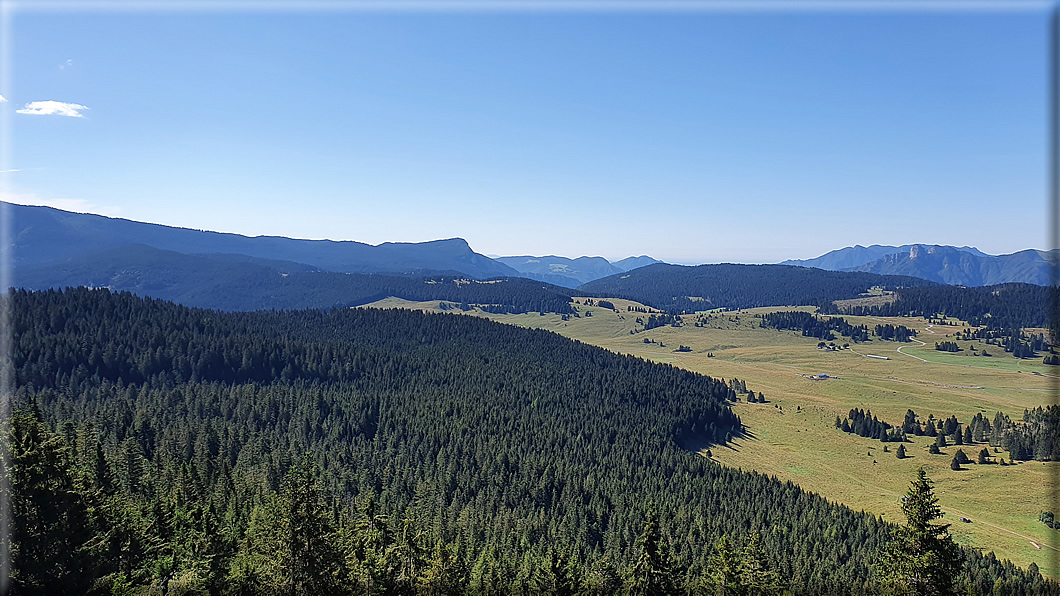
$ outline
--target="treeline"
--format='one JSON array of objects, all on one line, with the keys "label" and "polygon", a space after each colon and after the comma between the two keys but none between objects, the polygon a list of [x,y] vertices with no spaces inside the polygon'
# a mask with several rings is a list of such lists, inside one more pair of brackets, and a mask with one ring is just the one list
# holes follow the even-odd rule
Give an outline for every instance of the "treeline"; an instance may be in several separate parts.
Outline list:
[{"label": "treeline", "polygon": [[854,298],[871,287],[878,286],[890,289],[902,286],[927,286],[936,284],[922,279],[903,276],[883,276],[869,273],[832,271],[783,265],[756,265],[726,264],[690,266],[655,264],[625,273],[596,280],[580,286],[577,290],[634,300],[672,313],[691,313],[701,310],[717,308],[732,309],[784,305],[801,305],[824,306],[838,299]]},{"label": "treeline", "polygon": [[[796,594],[863,593],[868,585],[872,554],[888,539],[890,525],[762,475],[729,469],[691,452],[741,433],[741,423],[728,407],[738,385],[581,344],[551,333],[445,314],[366,310],[218,313],[96,289],[11,294],[17,415],[7,436],[16,461],[11,472],[15,593],[274,593],[398,593],[415,589],[437,593],[604,592],[638,591],[650,577],[691,593],[707,593],[714,586],[723,537],[760,536],[755,558],[734,545],[735,558],[780,575]],[[1037,575],[972,551],[963,551],[962,591],[988,595],[998,581],[1007,594],[1039,593]],[[657,504],[657,531],[648,532],[648,500]],[[645,573],[645,553],[657,570]]]},{"label": "treeline", "polygon": [[884,324],[874,326],[874,334],[878,337],[885,340],[890,340],[900,342],[909,342],[911,338],[916,336],[916,332],[901,325]]},{"label": "treeline", "polygon": [[636,323],[643,325],[642,331],[646,331],[664,326],[679,327],[683,324],[681,317],[667,313],[660,314],[650,314],[647,318],[637,317]]},{"label": "treeline", "polygon": [[[801,331],[803,336],[828,341],[836,339],[833,330],[855,342],[870,341],[868,326],[862,325],[852,325],[840,316],[820,317],[810,313],[801,311],[782,311],[761,315],[762,325],[776,329]],[[916,332],[901,325],[884,324],[874,326],[873,335],[881,339],[902,342],[908,342],[911,338],[916,336]]]},{"label": "treeline", "polygon": [[942,314],[965,321],[974,326],[984,326],[992,329],[1029,327],[1054,329],[1054,336],[1060,336],[1055,332],[1056,320],[1050,321],[1050,309],[1055,308],[1059,288],[1019,283],[1008,283],[991,286],[971,287],[940,285],[907,286],[896,289],[896,301],[873,306],[847,307],[840,312],[834,304],[824,306],[821,312],[873,316],[920,316],[929,318]]},{"label": "treeline", "polygon": [[994,425],[998,430],[999,439],[991,438],[991,444],[996,443],[1010,452],[1012,459],[1019,460],[1060,461],[1060,443],[1057,439],[1057,433],[1060,428],[1060,406],[1053,404],[1044,408],[1040,407],[1025,411],[1021,421],[1013,421],[1000,412],[995,417]]},{"label": "treeline", "polygon": [[318,272],[304,272],[270,278],[268,283],[256,288],[247,288],[243,291],[224,292],[224,300],[230,301],[223,310],[244,311],[270,309],[337,308],[362,305],[391,296],[414,301],[439,300],[493,308],[493,312],[516,313],[533,312],[572,313],[570,291],[564,288],[523,278],[499,278],[483,281],[471,279],[465,276],[438,276],[424,277]]},{"label": "treeline", "polygon": [[869,411],[858,409],[851,409],[846,419],[837,416],[835,426],[844,432],[856,434],[860,436],[879,440],[883,442],[905,442],[906,436],[902,429],[898,429],[890,424],[879,420]]},{"label": "treeline", "polygon": [[869,329],[863,325],[856,326],[850,324],[841,317],[818,317],[810,313],[801,311],[782,311],[761,315],[762,326],[774,328],[780,330],[791,330],[800,331],[804,337],[812,337],[826,341],[835,340],[835,331],[855,342],[869,341]]},{"label": "treeline", "polygon": [[936,441],[933,447],[943,448],[951,444],[958,446],[984,444],[1009,451],[1012,461],[1060,461],[1060,442],[1056,441],[1060,428],[1060,404],[1026,410],[1021,420],[1013,420],[1002,412],[996,413],[992,421],[978,412],[964,425],[953,415],[937,419],[932,415],[922,422],[913,410],[908,410],[900,426],[880,421],[868,411],[863,412],[859,409],[852,409],[847,418],[837,417],[835,423],[836,428],[865,437],[886,441],[904,441],[908,435],[935,437]]},{"label": "treeline", "polygon": [[[982,327],[975,329],[965,329],[954,334],[954,338],[973,343],[969,346],[974,356],[978,350],[977,343],[983,343],[999,347],[1016,358],[1025,359],[1038,357],[1038,352],[1043,351],[1048,352],[1043,359],[1044,364],[1051,364],[1057,362],[1050,340],[1045,333],[1029,333],[1020,328],[993,328]],[[956,341],[942,341],[935,344],[936,351],[960,352],[962,349]],[[983,356],[991,356],[984,346],[981,351]]]}]

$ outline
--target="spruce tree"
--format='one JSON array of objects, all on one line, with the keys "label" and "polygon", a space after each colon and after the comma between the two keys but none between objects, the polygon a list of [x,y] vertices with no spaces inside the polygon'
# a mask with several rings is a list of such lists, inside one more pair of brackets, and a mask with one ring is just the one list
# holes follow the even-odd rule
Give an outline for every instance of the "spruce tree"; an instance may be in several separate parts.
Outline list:
[{"label": "spruce tree", "polygon": [[646,518],[643,530],[636,542],[636,556],[627,583],[629,594],[648,596],[673,594],[677,592],[674,569],[668,552],[663,542],[659,525],[657,508],[653,500],[647,504]]},{"label": "spruce tree", "polygon": [[988,450],[984,447],[979,453],[977,463],[980,464],[988,464],[990,455]]},{"label": "spruce tree", "polygon": [[31,411],[17,413],[11,418],[9,435],[12,530],[13,545],[11,556],[13,571],[11,578],[14,593],[43,594],[82,593],[90,586],[88,543],[93,534],[89,524],[84,496],[69,469],[67,447],[62,436],[51,434],[41,420],[40,412],[34,403]]},{"label": "spruce tree", "polygon": [[934,520],[942,518],[943,514],[933,493],[932,482],[921,467],[907,494],[901,507],[907,522],[894,530],[890,541],[880,550],[876,564],[877,581],[884,589],[896,594],[923,596],[939,596],[952,593],[954,579],[961,567],[959,548],[949,534],[949,524],[934,523]]}]

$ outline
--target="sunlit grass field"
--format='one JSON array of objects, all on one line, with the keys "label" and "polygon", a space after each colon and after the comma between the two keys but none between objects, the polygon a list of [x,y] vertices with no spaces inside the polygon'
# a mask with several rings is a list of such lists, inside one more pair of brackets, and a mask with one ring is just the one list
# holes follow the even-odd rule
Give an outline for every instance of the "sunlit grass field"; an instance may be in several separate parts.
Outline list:
[{"label": "sunlit grass field", "polygon": [[[566,319],[554,314],[497,315],[473,312],[506,323],[545,329],[594,345],[726,379],[739,378],[770,402],[763,404],[738,403],[733,408],[747,427],[748,435],[711,449],[711,458],[724,465],[769,474],[846,505],[897,522],[903,520],[898,503],[918,467],[923,466],[936,484],[936,492],[956,540],[1025,566],[1034,561],[1046,574],[1056,577],[1057,533],[1037,520],[1043,509],[1059,513],[1053,488],[1060,473],[1060,463],[1025,462],[1014,466],[966,464],[961,472],[949,469],[956,446],[946,447],[939,456],[927,453],[933,438],[913,436],[905,445],[908,459],[898,460],[894,453],[898,446],[841,432],[835,428],[836,416],[845,417],[851,408],[866,409],[883,421],[900,425],[908,408],[923,419],[956,416],[963,426],[978,412],[992,420],[998,410],[1018,420],[1026,409],[1053,403],[1058,394],[1060,367],[1044,365],[1040,359],[1017,360],[997,346],[986,346],[992,357],[971,356],[972,343],[980,350],[985,344],[956,340],[966,351],[952,355],[934,350],[935,341],[951,341],[964,324],[930,326],[926,319],[845,317],[853,325],[890,323],[916,329],[919,341],[904,343],[876,340],[833,351],[817,349],[818,340],[794,332],[762,328],[754,315],[792,308],[778,307],[684,316],[684,325],[637,332],[647,314],[626,311],[632,302],[614,299],[617,311],[577,304],[579,316]],[[390,298],[372,306],[436,310],[439,302],[414,303]],[[961,447],[973,461],[986,443]],[[1011,459],[1009,452],[993,453],[995,461]],[[818,372],[838,378],[810,380]],[[840,346],[850,340],[838,335],[834,342]],[[691,352],[674,352],[680,345],[691,347]],[[959,521],[960,515],[971,519],[971,524]]]}]

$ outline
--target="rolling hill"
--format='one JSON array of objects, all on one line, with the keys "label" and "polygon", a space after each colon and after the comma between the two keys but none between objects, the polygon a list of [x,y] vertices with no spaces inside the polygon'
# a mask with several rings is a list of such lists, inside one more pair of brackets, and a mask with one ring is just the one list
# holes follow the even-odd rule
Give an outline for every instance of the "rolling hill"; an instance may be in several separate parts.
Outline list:
[{"label": "rolling hill", "polygon": [[720,308],[743,308],[778,305],[824,305],[838,299],[853,298],[875,286],[891,287],[932,285],[932,282],[912,277],[892,276],[855,272],[835,272],[818,269],[783,265],[759,265],[725,264],[690,266],[657,264],[596,280],[578,287],[579,291],[635,300],[659,308],[674,311],[693,311]]}]

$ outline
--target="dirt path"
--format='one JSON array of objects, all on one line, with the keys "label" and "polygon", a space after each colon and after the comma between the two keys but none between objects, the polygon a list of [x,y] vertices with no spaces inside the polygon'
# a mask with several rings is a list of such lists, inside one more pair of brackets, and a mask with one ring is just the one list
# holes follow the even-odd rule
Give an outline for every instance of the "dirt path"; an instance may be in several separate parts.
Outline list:
[{"label": "dirt path", "polygon": [[[987,522],[979,520],[973,520],[973,523],[979,523],[1011,534],[1026,540],[1037,549],[1040,550],[1044,547],[1054,551],[1060,552],[1060,548],[1044,543],[1040,544],[1030,537],[1000,526]],[[947,510],[951,513],[956,515],[959,517],[968,517],[968,515],[955,509],[943,507],[942,510]]]}]

